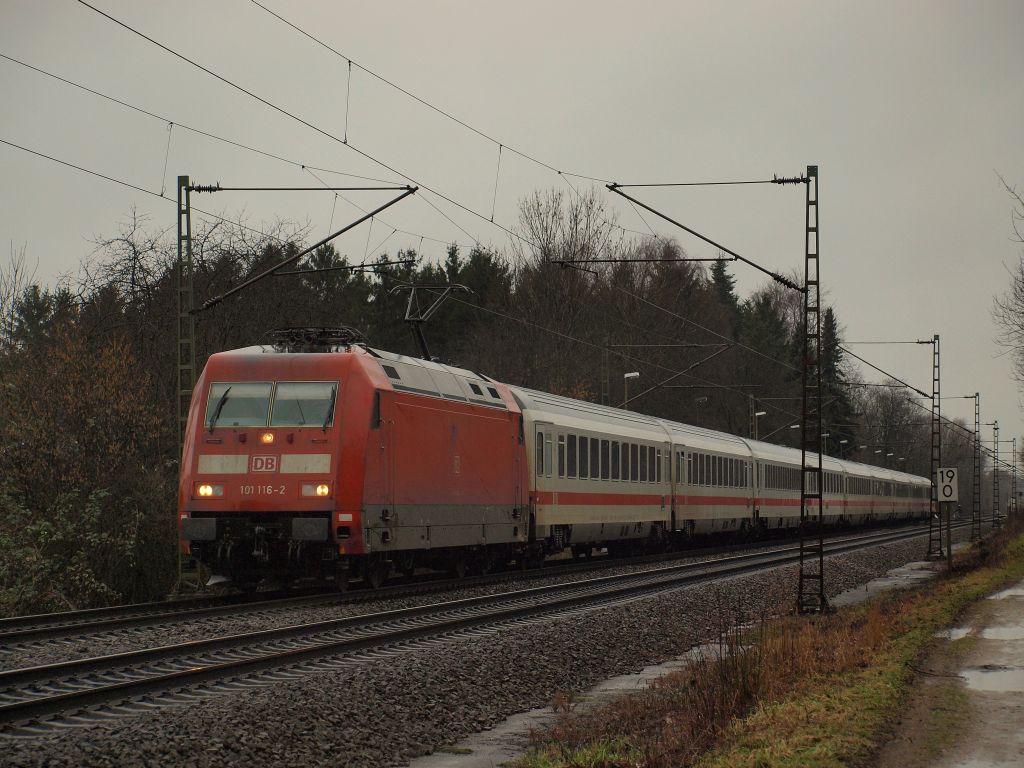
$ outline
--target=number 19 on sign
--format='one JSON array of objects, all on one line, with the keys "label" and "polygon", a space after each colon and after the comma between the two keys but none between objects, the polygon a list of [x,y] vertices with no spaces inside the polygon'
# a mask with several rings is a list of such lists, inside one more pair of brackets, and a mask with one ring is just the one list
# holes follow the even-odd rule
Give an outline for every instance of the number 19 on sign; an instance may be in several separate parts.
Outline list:
[{"label": "number 19 on sign", "polygon": [[937,478],[938,502],[958,502],[958,469],[954,467],[952,468],[939,468],[937,471]]}]

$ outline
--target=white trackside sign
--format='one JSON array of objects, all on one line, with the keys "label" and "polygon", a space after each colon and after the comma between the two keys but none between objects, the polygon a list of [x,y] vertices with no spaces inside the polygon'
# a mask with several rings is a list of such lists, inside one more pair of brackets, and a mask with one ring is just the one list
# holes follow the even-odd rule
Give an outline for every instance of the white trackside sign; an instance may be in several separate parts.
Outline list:
[{"label": "white trackside sign", "polygon": [[958,470],[955,466],[950,468],[939,468],[937,471],[937,500],[940,502],[958,502]]}]

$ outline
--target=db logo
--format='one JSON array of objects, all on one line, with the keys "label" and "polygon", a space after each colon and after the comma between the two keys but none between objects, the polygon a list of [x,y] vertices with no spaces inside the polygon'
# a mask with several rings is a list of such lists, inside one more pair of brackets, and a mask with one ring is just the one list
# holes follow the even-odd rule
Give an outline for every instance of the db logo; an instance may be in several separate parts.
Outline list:
[{"label": "db logo", "polygon": [[251,472],[276,472],[278,469],[278,461],[279,457],[275,456],[254,456],[251,457]]}]

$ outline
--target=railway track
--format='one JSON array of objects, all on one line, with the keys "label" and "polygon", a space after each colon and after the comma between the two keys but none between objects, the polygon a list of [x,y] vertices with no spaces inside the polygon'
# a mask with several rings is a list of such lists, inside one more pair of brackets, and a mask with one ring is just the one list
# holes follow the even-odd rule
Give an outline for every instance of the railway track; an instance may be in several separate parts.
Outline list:
[{"label": "railway track", "polygon": [[[520,622],[563,615],[616,604],[697,583],[731,577],[791,564],[799,559],[797,546],[779,550],[741,554],[703,562],[667,565],[627,574],[608,575],[569,583],[534,587],[496,595],[466,598],[415,607],[202,640],[9,671],[0,673],[0,733],[10,736],[36,736],[56,728],[94,722],[159,707],[181,705],[204,695],[276,683],[315,671],[376,659],[382,653],[397,653],[427,642],[445,641],[471,633],[497,631]],[[826,544],[826,554],[836,554],[897,542],[924,535],[923,530],[871,533]]]},{"label": "railway track", "polygon": [[[164,601],[0,619],[0,649],[18,644],[48,642],[98,633],[224,616],[266,613],[295,608],[350,604],[383,599],[396,599],[441,592],[452,589],[486,585],[514,579],[539,579],[570,572],[586,572],[612,567],[661,562],[684,558],[733,553],[750,549],[751,543],[711,547],[704,547],[668,553],[618,559],[600,556],[586,561],[550,562],[540,569],[525,571],[510,571],[456,579],[439,576],[410,583],[394,583],[377,590],[356,590],[348,593],[319,589],[297,593],[293,590],[249,595],[231,595]],[[785,540],[757,542],[758,547],[785,546]],[[834,534],[829,538],[841,538],[850,534]]]}]

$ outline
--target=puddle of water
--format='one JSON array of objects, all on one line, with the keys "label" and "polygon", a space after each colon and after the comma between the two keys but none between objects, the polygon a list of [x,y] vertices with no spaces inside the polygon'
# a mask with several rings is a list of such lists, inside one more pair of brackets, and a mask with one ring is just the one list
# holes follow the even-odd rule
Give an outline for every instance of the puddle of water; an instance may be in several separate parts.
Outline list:
[{"label": "puddle of water", "polygon": [[1016,586],[1009,588],[992,595],[989,599],[1000,600],[1010,598],[1024,598],[1024,585],[1016,585]]},{"label": "puddle of water", "polygon": [[961,671],[960,676],[964,678],[968,687],[976,690],[990,692],[1024,692],[1024,669],[1015,667],[993,666],[967,668]]},{"label": "puddle of water", "polygon": [[936,637],[953,641],[961,639],[965,637],[971,633],[971,628],[951,628],[949,629],[940,631],[935,634]]},{"label": "puddle of water", "polygon": [[986,639],[1015,641],[1024,640],[1024,626],[999,626],[995,627],[989,627],[982,630],[980,636]]}]

